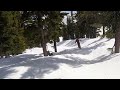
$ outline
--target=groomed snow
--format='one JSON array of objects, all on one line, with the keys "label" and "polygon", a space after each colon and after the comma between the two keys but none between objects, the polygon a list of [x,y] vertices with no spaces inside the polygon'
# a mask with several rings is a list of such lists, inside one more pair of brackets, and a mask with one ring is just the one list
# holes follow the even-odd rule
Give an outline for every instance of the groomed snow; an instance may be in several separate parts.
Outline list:
[{"label": "groomed snow", "polygon": [[[15,57],[0,59],[0,78],[3,79],[116,79],[116,78],[120,79],[120,54],[111,54],[110,50],[108,50],[108,48],[112,48],[114,44],[114,39],[109,39],[105,38],[101,39],[99,36],[98,38],[90,39],[81,39],[80,41],[82,49],[78,49],[75,40],[70,40],[62,41],[61,39],[61,42],[57,43],[58,52],[53,54],[55,55],[54,56],[50,56],[44,57],[42,53],[42,48],[38,48],[38,47],[30,49],[28,49],[20,55],[15,56]],[[47,45],[47,49],[50,51],[54,52],[53,45],[48,43]]]}]

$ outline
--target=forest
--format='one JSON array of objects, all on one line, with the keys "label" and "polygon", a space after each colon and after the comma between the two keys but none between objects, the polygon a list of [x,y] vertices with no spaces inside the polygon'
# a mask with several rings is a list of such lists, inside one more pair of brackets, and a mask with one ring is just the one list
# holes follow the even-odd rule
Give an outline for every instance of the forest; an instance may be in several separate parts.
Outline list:
[{"label": "forest", "polygon": [[[78,12],[74,14],[73,11],[69,11],[71,12],[71,15],[68,15],[68,13],[59,11],[0,11],[0,53],[1,59],[3,56],[7,57],[11,55],[16,55],[20,54],[24,51],[29,48],[38,47],[42,47],[44,56],[48,56],[48,51],[47,53],[46,45],[49,41],[49,43],[54,43],[54,52],[57,52],[57,48],[56,43],[59,42],[59,37],[63,37],[63,40],[70,40],[78,38],[95,38],[99,36],[100,36],[99,33],[100,32],[99,28],[102,27],[103,27],[103,35],[100,37],[103,38],[105,37],[110,38],[115,38],[115,42],[113,48],[115,45],[115,53],[119,53],[120,41],[120,11],[76,11]],[[64,17],[67,17],[67,24],[64,23],[63,20]]]}]

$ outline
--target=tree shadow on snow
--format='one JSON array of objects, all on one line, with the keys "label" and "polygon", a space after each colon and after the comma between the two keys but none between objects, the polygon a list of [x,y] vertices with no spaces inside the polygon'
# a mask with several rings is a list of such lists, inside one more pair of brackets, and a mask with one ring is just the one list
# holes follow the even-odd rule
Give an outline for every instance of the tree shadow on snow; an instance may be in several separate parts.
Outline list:
[{"label": "tree shadow on snow", "polygon": [[[82,58],[76,58],[71,56],[71,57],[66,56],[67,59],[52,57],[45,57],[29,55],[25,55],[24,54],[24,59],[23,56],[21,56],[17,57],[16,56],[14,60],[15,60],[19,59],[17,62],[14,63],[13,61],[11,64],[11,62],[7,64],[5,63],[4,62],[3,65],[4,66],[4,64],[7,66],[1,68],[0,69],[0,78],[3,79],[1,78],[6,78],[8,76],[13,73],[18,73],[13,69],[12,68],[23,66],[26,67],[31,67],[27,70],[21,75],[20,79],[27,79],[42,78],[44,77],[44,75],[52,72],[58,69],[59,69],[59,65],[61,64],[65,64],[70,66],[74,68],[81,67],[82,65],[93,64],[103,62],[107,60],[109,60],[117,55],[111,56],[112,55],[104,56],[105,55],[96,58],[96,59],[89,61],[91,60],[80,59]],[[23,59],[22,63],[21,61],[22,60],[20,58],[22,57]]]},{"label": "tree shadow on snow", "polygon": [[88,46],[93,44],[102,40],[102,38],[99,38],[99,39],[92,42],[93,43],[88,44]]},{"label": "tree shadow on snow", "polygon": [[[75,40],[67,40],[57,43],[57,46],[61,46],[61,45],[65,44],[65,46],[72,47],[77,45],[75,42]],[[81,39],[80,40],[81,45],[82,44],[84,43],[89,39],[87,38],[83,38]]]},{"label": "tree shadow on snow", "polygon": [[76,63],[83,64],[94,64],[99,63],[110,60],[111,59],[120,55],[110,55],[112,54],[106,56],[104,55],[100,56],[92,60],[90,60],[78,58],[67,56],[66,57],[70,59],[72,59],[76,61],[78,62]]},{"label": "tree shadow on snow", "polygon": [[[21,62],[21,59],[20,61],[16,63],[17,62],[9,63],[9,64],[3,63],[3,64],[4,67],[0,68],[0,77],[1,79],[8,78],[6,77],[13,73],[16,73],[16,71],[12,69],[14,68],[22,66],[26,67],[30,67],[26,72],[22,74],[21,79],[30,78],[28,79],[41,78],[45,75],[43,74],[46,74],[58,69],[59,68],[59,64],[62,63],[67,64],[72,66],[76,66],[77,64],[77,62],[76,61],[72,61],[67,59],[62,59],[51,57],[36,57],[32,55],[31,58],[27,59],[29,58],[26,58],[26,60],[24,59],[24,62]],[[16,56],[16,60],[18,59],[22,57],[23,57],[23,56],[20,57],[19,55],[19,58],[17,57]],[[24,57],[27,57],[29,56],[27,55],[25,56],[25,54]],[[5,64],[5,66],[4,65]]]},{"label": "tree shadow on snow", "polygon": [[89,47],[85,47],[84,49],[84,47],[81,49],[77,48],[67,49],[62,51],[55,54],[56,55],[69,54],[83,54],[84,55],[89,54],[94,50],[100,47],[101,46],[105,45],[101,42],[101,43],[94,45],[96,46]]},{"label": "tree shadow on snow", "polygon": [[[88,45],[88,46],[98,42],[104,39],[102,38],[98,38],[100,39],[96,40],[93,42],[89,44]],[[103,41],[106,42],[112,40],[110,39],[105,40],[107,41]]]},{"label": "tree shadow on snow", "polygon": [[37,56],[34,54],[24,54],[26,55],[21,55],[13,57],[8,58],[0,59],[0,66],[14,65],[17,64],[25,62],[30,59],[32,58],[43,57],[41,55]]}]

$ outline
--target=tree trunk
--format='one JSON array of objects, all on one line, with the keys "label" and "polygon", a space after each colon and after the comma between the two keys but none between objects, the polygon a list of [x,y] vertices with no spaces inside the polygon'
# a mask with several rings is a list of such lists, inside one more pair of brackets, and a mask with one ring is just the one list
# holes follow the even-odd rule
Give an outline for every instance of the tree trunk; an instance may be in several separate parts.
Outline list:
[{"label": "tree trunk", "polygon": [[56,53],[57,51],[56,40],[54,40],[54,49]]},{"label": "tree trunk", "polygon": [[73,11],[71,11],[71,22],[72,20],[71,25],[71,32],[72,30],[71,35],[71,39],[75,39],[74,34],[75,33],[73,27]]},{"label": "tree trunk", "polygon": [[119,53],[119,36],[116,32],[115,37],[115,53]]},{"label": "tree trunk", "polygon": [[103,36],[105,36],[105,26],[103,24]]},{"label": "tree trunk", "polygon": [[46,42],[44,36],[44,32],[42,28],[41,32],[42,30],[42,42],[43,52],[44,56],[48,56],[46,45]]},{"label": "tree trunk", "polygon": [[48,56],[47,50],[46,47],[46,43],[43,43],[43,52],[44,56]]},{"label": "tree trunk", "polygon": [[46,47],[45,34],[44,33],[43,26],[44,24],[41,17],[43,16],[41,12],[39,11],[37,11],[38,19],[38,26],[40,30],[41,34],[42,41],[41,46],[42,44],[43,52],[44,56],[48,56],[47,50]]},{"label": "tree trunk", "polygon": [[115,11],[115,53],[119,53],[120,40],[119,39],[120,27],[120,26],[117,19],[118,17],[118,11]]},{"label": "tree trunk", "polygon": [[115,53],[119,53],[120,41],[120,29],[119,27],[115,34]]}]

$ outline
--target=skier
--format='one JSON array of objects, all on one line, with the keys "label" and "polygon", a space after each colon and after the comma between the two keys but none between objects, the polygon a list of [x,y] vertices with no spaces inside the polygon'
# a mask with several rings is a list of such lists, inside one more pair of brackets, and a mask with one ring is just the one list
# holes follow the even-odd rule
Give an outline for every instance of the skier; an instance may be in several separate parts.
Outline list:
[{"label": "skier", "polygon": [[76,38],[75,44],[77,41],[78,47],[79,48],[81,49],[79,38]]}]

